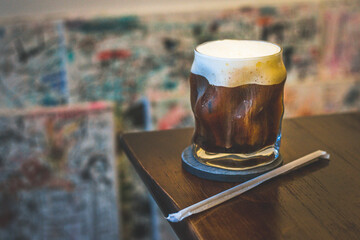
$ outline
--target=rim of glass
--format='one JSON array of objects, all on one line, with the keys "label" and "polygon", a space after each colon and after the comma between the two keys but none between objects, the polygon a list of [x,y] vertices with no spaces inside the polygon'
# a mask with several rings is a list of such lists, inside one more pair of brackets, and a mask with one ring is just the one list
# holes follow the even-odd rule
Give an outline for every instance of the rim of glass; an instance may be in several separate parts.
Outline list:
[{"label": "rim of glass", "polygon": [[246,61],[274,57],[278,55],[282,55],[283,49],[280,45],[272,42],[260,40],[246,40],[228,39],[222,39],[225,40],[246,41],[257,42],[261,42],[274,45],[280,48],[279,52],[277,52],[273,54],[255,57],[241,58],[230,58],[218,57],[205,54],[198,51],[197,49],[199,46],[207,44],[213,42],[220,41],[222,40],[218,40],[208,41],[204,42],[196,46],[194,50],[195,54],[196,55],[200,55],[200,56],[216,60],[236,61]]}]

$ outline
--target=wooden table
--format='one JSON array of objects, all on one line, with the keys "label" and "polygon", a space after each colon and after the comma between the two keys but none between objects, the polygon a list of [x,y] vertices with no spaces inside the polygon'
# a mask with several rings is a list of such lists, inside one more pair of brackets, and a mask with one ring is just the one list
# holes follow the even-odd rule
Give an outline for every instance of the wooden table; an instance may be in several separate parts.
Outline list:
[{"label": "wooden table", "polygon": [[[192,216],[178,223],[170,223],[180,239],[324,239],[360,239],[360,113],[297,118],[284,120],[281,153],[286,163],[318,149],[328,151],[331,155],[331,161],[322,160],[313,164],[286,175],[280,176],[253,189],[223,204],[199,214]],[[174,130],[125,134],[122,138],[121,145],[150,192],[153,196],[165,216],[202,200],[238,184],[218,182],[201,179],[188,173],[182,169],[181,160],[181,151],[190,144],[193,129],[180,129]]]}]

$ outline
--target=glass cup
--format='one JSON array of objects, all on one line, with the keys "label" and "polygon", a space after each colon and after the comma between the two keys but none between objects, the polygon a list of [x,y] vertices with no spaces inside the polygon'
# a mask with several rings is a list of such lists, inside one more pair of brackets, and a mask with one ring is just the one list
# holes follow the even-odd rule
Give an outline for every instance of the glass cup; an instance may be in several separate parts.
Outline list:
[{"label": "glass cup", "polygon": [[263,41],[229,40],[222,40],[203,43],[196,47],[194,61],[190,73],[191,104],[195,120],[195,129],[192,140],[192,148],[193,156],[200,162],[207,165],[228,170],[247,170],[271,164],[280,157],[279,152],[281,136],[281,127],[284,110],[283,93],[286,76],[286,71],[282,58],[282,48],[275,44]]}]

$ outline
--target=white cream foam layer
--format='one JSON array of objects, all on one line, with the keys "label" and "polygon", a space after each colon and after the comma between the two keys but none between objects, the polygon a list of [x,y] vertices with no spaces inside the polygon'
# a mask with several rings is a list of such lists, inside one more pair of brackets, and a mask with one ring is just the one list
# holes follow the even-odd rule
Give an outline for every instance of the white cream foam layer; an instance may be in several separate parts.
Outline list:
[{"label": "white cream foam layer", "polygon": [[272,85],[282,82],[286,77],[286,71],[282,61],[281,48],[274,44],[266,42],[260,41],[234,40],[222,40],[209,42],[198,46],[195,51],[195,56],[191,71],[194,74],[200,75],[206,78],[210,84],[217,86],[234,87],[253,83],[263,85]]},{"label": "white cream foam layer", "polygon": [[231,40],[227,39],[225,40],[221,40],[208,42],[200,45],[195,49],[199,52],[206,55],[221,58],[235,58],[239,59],[261,57],[266,56],[273,55],[280,52],[281,48],[274,44],[268,42],[262,41],[240,40]]}]

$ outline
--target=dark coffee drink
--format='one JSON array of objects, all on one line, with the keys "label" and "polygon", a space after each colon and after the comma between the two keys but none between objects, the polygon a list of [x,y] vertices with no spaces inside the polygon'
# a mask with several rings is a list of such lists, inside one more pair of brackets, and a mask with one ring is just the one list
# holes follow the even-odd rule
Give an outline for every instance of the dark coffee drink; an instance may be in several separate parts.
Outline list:
[{"label": "dark coffee drink", "polygon": [[280,83],[272,85],[268,85],[248,84],[232,88],[210,85],[206,78],[199,75],[190,74],[191,98],[191,104],[195,119],[196,126],[193,138],[193,142],[209,152],[220,153],[252,153],[264,148],[275,143],[278,135],[284,108],[283,105],[283,93],[284,81]]},{"label": "dark coffee drink", "polygon": [[195,51],[195,57],[190,76],[191,96],[191,104],[195,119],[195,131],[193,137],[193,154],[201,162],[209,165],[227,169],[247,169],[268,164],[275,160],[279,155],[279,151],[281,135],[281,123],[284,110],[283,99],[283,92],[286,75],[286,71],[282,61],[281,48],[274,44],[260,41],[246,41],[225,40],[206,43],[197,47]]}]

